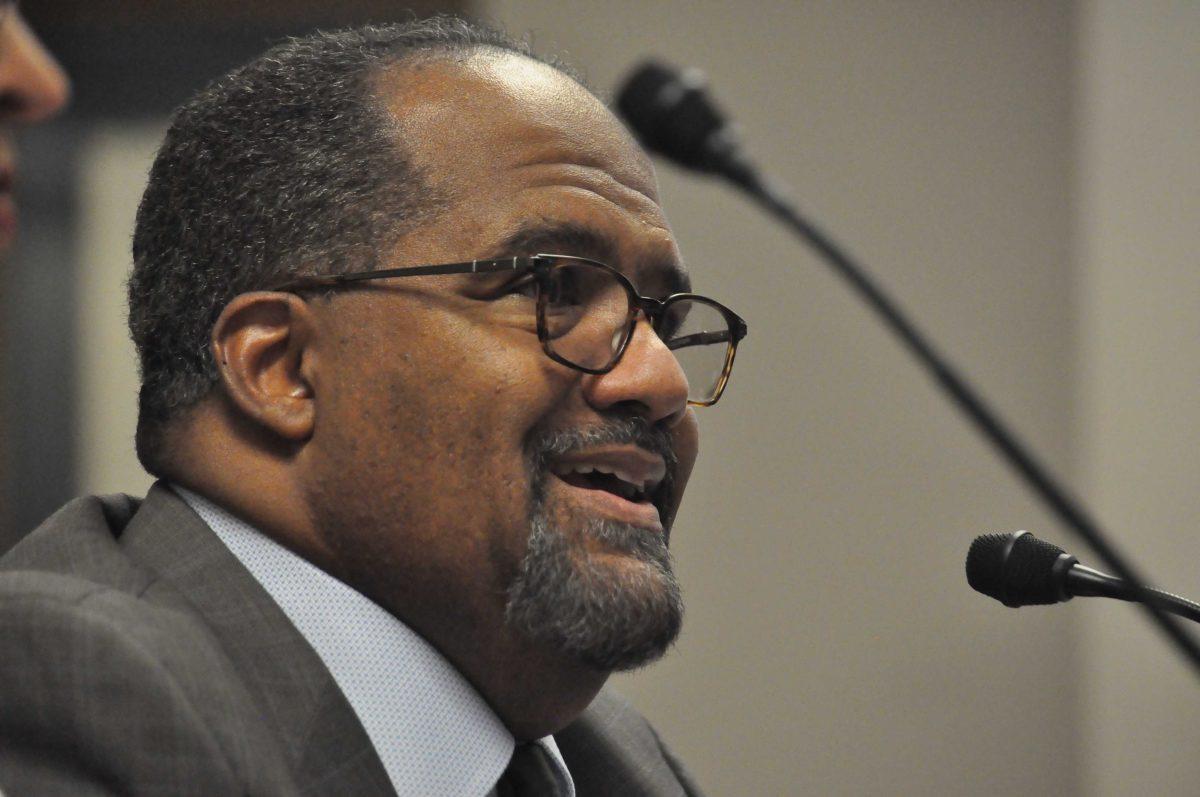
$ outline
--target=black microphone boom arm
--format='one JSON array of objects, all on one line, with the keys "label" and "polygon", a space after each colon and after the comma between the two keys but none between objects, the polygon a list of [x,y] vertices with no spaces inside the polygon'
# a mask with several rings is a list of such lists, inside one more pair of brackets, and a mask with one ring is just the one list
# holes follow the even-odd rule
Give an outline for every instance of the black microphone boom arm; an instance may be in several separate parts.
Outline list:
[{"label": "black microphone boom arm", "polygon": [[1071,583],[1071,592],[1078,597],[1106,597],[1131,602],[1146,600],[1166,612],[1200,623],[1200,604],[1172,593],[1143,585],[1144,594],[1148,597],[1140,599],[1127,583],[1115,577],[1082,565],[1075,565],[1070,571],[1068,578]]},{"label": "black microphone boom arm", "polygon": [[837,244],[803,216],[780,188],[764,178],[742,151],[722,113],[708,100],[700,74],[693,69],[680,74],[665,66],[651,63],[636,70],[618,94],[617,108],[644,146],[688,168],[721,176],[736,185],[790,227],[822,257],[880,317],[1004,459],[1068,528],[1076,532],[1123,581],[1200,675],[1200,647],[1178,622],[1165,614],[1125,556],[1120,554],[1079,502],[1071,498],[1014,432],[1010,431],[982,397],[900,310],[896,302]]}]

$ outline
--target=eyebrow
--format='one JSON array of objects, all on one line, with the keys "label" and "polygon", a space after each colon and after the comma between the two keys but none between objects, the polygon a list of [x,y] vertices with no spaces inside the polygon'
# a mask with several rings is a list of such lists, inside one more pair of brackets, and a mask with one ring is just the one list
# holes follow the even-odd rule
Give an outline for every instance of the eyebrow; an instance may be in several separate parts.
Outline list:
[{"label": "eyebrow", "polygon": [[[618,264],[618,247],[614,238],[589,227],[573,222],[537,222],[521,227],[496,247],[495,256],[530,255],[541,253],[571,255],[590,258],[612,265]],[[691,292],[690,278],[684,269],[674,261],[656,259],[641,266],[637,271],[650,277],[655,286],[663,289],[664,295]],[[647,290],[647,286],[638,285],[639,292]]]}]

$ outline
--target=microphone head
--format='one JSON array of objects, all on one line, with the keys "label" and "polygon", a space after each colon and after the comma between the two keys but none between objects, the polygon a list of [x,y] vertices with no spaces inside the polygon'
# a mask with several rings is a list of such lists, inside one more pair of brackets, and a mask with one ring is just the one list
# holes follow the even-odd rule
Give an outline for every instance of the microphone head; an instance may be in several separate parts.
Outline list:
[{"label": "microphone head", "polygon": [[723,115],[712,103],[705,91],[704,76],[696,69],[678,71],[659,63],[647,62],[635,70],[618,93],[616,104],[618,111],[647,150],[662,155],[687,168],[733,176],[739,167],[744,168],[740,160],[736,138]]},{"label": "microphone head", "polygon": [[1075,559],[1057,546],[1039,539],[1024,531],[1013,534],[990,534],[977,537],[971,545],[966,560],[967,583],[976,590],[1014,608],[1026,605],[1052,604],[1070,599],[1063,586],[1064,567],[1056,565],[1061,557],[1067,556],[1074,563]]}]

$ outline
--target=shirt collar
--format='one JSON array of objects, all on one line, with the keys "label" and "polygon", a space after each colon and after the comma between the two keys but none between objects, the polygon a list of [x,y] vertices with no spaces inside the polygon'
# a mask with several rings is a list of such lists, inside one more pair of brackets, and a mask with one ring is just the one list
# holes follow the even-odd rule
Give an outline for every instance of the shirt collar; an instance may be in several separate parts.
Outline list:
[{"label": "shirt collar", "polygon": [[[502,775],[514,750],[515,740],[494,712],[457,669],[416,632],[374,602],[203,497],[182,488],[173,487],[277,603],[322,660],[360,720],[380,758],[397,793],[454,797],[487,793]],[[574,797],[573,782],[552,735],[538,740],[555,764],[563,795]]]}]

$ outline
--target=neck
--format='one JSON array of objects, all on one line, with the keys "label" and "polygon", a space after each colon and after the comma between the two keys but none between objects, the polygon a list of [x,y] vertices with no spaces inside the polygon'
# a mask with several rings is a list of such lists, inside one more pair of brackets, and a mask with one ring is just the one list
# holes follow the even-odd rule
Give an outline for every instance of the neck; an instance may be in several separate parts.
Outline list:
[{"label": "neck", "polygon": [[315,531],[310,518],[306,515],[290,462],[291,456],[230,410],[224,396],[217,390],[217,395],[201,402],[176,421],[167,441],[173,456],[162,472],[163,478],[202,495],[314,564],[330,572],[331,555]]},{"label": "neck", "polygon": [[478,690],[519,742],[535,739],[558,732],[577,718],[593,700],[610,674],[568,660],[564,657],[515,639],[501,621],[494,627],[502,629],[499,635],[507,638],[484,641],[478,638],[468,639],[470,650],[458,651],[443,647],[443,652]]}]

